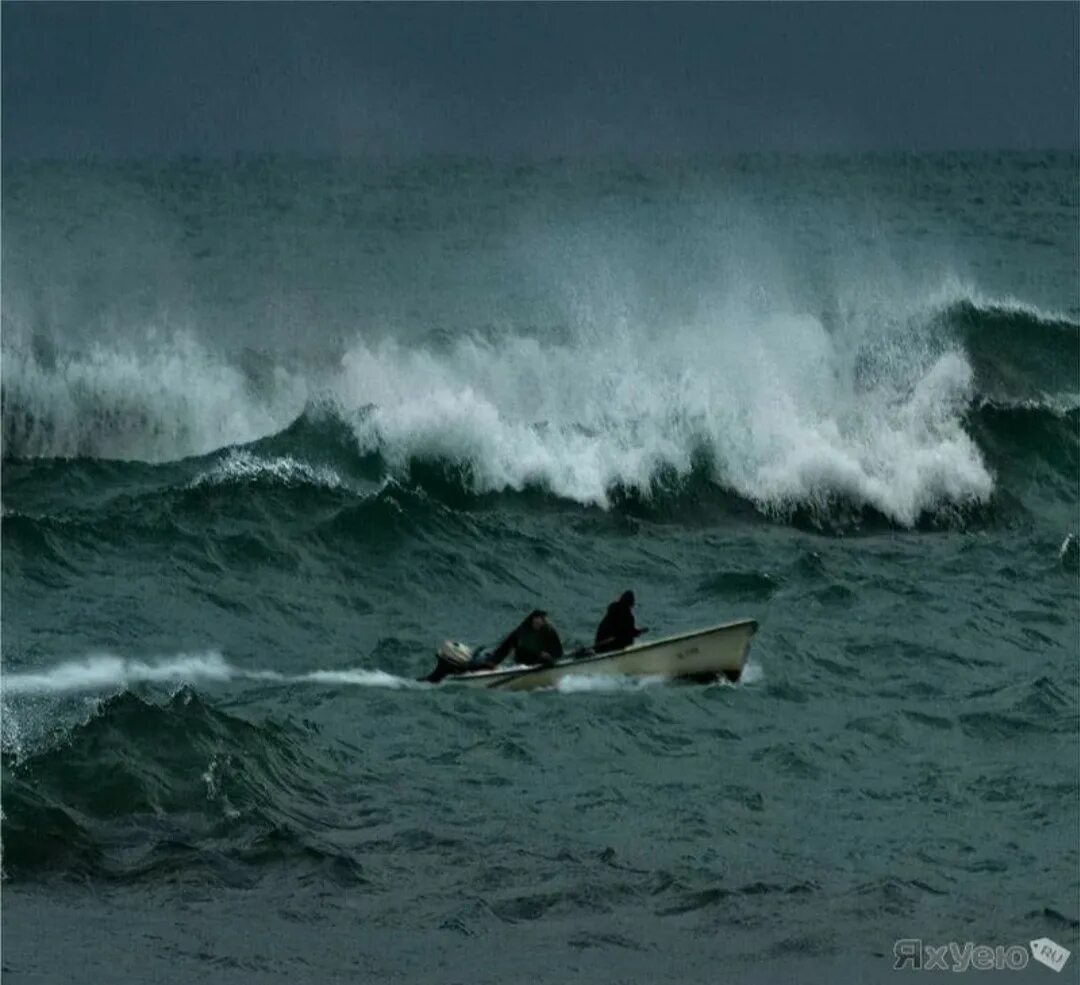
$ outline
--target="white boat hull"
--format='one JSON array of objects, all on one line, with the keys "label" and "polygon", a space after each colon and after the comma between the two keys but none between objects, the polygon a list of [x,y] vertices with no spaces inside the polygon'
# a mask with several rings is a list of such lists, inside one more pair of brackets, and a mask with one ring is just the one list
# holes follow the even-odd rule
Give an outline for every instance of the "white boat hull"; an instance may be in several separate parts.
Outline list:
[{"label": "white boat hull", "polygon": [[461,685],[509,690],[524,690],[553,687],[567,677],[586,675],[661,677],[674,679],[709,680],[722,676],[732,681],[738,681],[745,665],[751,639],[758,627],[755,620],[745,619],[654,641],[639,643],[620,651],[561,661],[550,667],[512,667],[448,676],[445,681]]}]

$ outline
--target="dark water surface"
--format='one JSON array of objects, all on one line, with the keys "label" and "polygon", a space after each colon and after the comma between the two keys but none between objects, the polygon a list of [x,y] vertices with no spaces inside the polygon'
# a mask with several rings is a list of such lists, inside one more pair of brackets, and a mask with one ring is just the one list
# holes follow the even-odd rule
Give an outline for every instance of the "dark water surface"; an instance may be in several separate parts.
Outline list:
[{"label": "dark water surface", "polygon": [[[3,337],[3,962],[5,977],[26,982],[503,981],[890,981],[896,939],[1011,946],[1047,936],[1076,955],[1079,947],[1080,353],[1077,157],[1047,154],[512,165],[438,159],[402,167],[274,159],[122,165],[24,165],[4,168]],[[559,692],[469,693],[416,685],[442,637],[491,642],[539,603],[572,645],[588,640],[608,601],[632,586],[641,623],[666,634],[745,615],[761,621],[743,683],[700,687],[572,681]],[[1058,980],[1036,964],[1001,980]]]}]

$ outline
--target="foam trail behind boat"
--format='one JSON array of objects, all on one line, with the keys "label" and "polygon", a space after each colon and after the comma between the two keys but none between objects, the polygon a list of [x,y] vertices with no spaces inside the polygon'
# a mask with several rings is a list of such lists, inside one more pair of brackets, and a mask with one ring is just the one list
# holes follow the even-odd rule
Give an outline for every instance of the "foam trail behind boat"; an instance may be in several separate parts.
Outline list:
[{"label": "foam trail behind boat", "polygon": [[229,664],[220,653],[212,652],[190,655],[182,654],[152,662],[130,659],[108,654],[92,654],[80,660],[67,661],[47,670],[32,673],[6,672],[0,680],[0,691],[6,696],[59,694],[113,690],[141,683],[178,683],[225,682],[238,680],[278,682],[285,683],[340,684],[396,688],[414,686],[415,682],[383,671],[362,669],[322,670],[290,675],[267,669],[242,669]]}]

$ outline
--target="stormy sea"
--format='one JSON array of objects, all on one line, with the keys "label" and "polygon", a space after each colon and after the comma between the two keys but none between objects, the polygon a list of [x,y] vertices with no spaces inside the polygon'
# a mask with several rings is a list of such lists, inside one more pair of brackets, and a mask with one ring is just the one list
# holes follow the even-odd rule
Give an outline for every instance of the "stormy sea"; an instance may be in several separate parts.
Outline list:
[{"label": "stormy sea", "polygon": [[[897,941],[994,947],[1016,964],[1044,937],[1080,958],[1080,677],[1080,425],[1079,160],[1074,153],[967,154],[518,161],[435,157],[403,162],[280,157],[5,163],[3,177],[2,340],[2,973],[13,982],[894,982]],[[696,686],[573,677],[555,690],[516,694],[417,684],[442,639],[492,644],[534,607],[546,608],[568,648],[589,643],[608,602],[630,588],[652,639],[747,616],[760,622],[742,682]],[[1001,980],[1056,980],[1033,960]]]}]

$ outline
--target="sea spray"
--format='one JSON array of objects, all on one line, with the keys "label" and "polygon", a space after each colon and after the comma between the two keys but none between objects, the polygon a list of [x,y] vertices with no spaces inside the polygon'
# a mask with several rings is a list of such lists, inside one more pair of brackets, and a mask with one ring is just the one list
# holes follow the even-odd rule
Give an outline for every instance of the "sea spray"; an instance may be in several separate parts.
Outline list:
[{"label": "sea spray", "polygon": [[869,506],[905,526],[939,505],[986,502],[994,483],[962,421],[973,392],[973,374],[962,351],[924,344],[928,325],[899,323],[895,343],[884,348],[878,340],[855,354],[811,315],[718,312],[715,319],[670,326],[659,336],[643,327],[629,338],[625,326],[609,338],[587,335],[574,342],[542,345],[534,338],[513,335],[494,342],[465,338],[438,354],[391,343],[355,343],[345,356],[333,390],[343,415],[352,415],[360,451],[380,453],[394,469],[427,457],[465,464],[477,493],[540,485],[567,499],[607,507],[615,486],[649,493],[658,471],[686,477],[703,453],[714,463],[713,480],[770,511],[841,496]]},{"label": "sea spray", "polygon": [[249,442],[282,429],[303,409],[308,394],[303,379],[276,367],[258,392],[247,375],[225,357],[214,354],[191,333],[149,334],[126,344],[92,343],[82,352],[43,353],[41,347],[5,329],[3,360],[3,450],[7,458],[54,457],[86,457],[161,462],[205,453],[229,444]]},{"label": "sea spray", "polygon": [[[311,367],[274,371],[269,392],[256,394],[239,371],[188,340],[149,357],[101,350],[48,367],[18,346],[4,362],[4,453],[12,457],[77,455],[164,461],[274,434],[294,418],[310,393],[320,393],[320,411],[350,423],[360,454],[379,454],[393,473],[402,474],[415,460],[442,459],[465,469],[475,492],[518,490],[534,484],[575,502],[608,507],[615,487],[649,495],[660,472],[684,479],[704,457],[713,463],[711,480],[773,513],[842,496],[907,526],[938,506],[985,502],[994,489],[992,478],[962,420],[976,384],[965,352],[935,338],[921,317],[891,324],[888,337],[868,334],[864,326],[829,329],[813,315],[725,310],[691,323],[668,325],[662,336],[623,323],[608,336],[587,332],[557,344],[515,333],[490,340],[469,335],[434,349],[393,342],[353,341],[335,370]],[[224,481],[267,470],[332,487],[342,478],[331,467],[283,454],[266,459],[238,450],[195,483]]]}]

